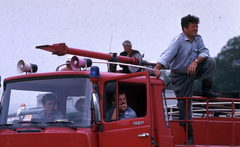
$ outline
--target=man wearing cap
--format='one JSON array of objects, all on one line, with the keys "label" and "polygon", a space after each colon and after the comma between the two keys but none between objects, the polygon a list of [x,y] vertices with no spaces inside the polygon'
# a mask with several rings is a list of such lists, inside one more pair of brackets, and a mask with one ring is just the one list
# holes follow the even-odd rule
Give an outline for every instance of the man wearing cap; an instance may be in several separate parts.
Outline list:
[{"label": "man wearing cap", "polygon": [[[132,49],[132,45],[130,41],[129,40],[125,40],[122,44],[124,49],[124,51],[120,53],[121,56],[125,56],[132,57],[133,54],[137,52],[139,53],[139,51],[135,50]],[[119,71],[122,73],[130,73],[129,68],[128,70],[128,66],[125,66],[121,65],[119,66],[123,68],[123,69]]]}]

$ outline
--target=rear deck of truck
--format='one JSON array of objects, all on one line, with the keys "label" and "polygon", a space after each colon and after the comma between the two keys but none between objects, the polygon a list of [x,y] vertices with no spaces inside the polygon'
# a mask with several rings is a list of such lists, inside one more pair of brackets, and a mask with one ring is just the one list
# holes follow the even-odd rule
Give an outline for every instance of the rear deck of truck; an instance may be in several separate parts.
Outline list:
[{"label": "rear deck of truck", "polygon": [[[192,101],[193,120],[188,120],[185,122],[192,122],[193,129],[194,135],[194,146],[198,147],[209,146],[213,147],[224,146],[240,146],[240,99],[234,98],[216,98],[212,99],[200,97],[192,97]],[[185,133],[183,128],[179,126],[178,114],[178,110],[176,105],[168,105],[168,112],[173,135],[174,136],[175,146],[187,146],[183,144],[187,137]],[[176,98],[166,98],[167,102],[170,103],[173,101],[176,101]],[[184,99],[190,99],[189,97]]]}]

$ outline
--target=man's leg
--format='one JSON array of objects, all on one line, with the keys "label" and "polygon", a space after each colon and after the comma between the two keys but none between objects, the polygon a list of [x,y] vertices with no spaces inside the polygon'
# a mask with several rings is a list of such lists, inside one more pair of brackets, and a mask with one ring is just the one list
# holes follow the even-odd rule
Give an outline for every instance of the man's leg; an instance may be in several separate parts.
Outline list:
[{"label": "man's leg", "polygon": [[[179,114],[179,120],[186,120],[186,100],[184,99],[178,99],[177,108],[178,106]],[[188,120],[192,120],[192,116],[191,105],[192,100],[190,99],[188,99]],[[181,127],[185,126],[185,124],[187,123],[183,122],[178,123],[181,125],[179,126],[183,126]],[[190,122],[187,124],[191,124]]]},{"label": "man's leg", "polygon": [[213,82],[215,78],[216,68],[216,60],[211,57],[209,57],[205,59],[203,63],[200,63],[196,71],[197,73],[196,79],[200,77],[202,77],[202,97],[206,97],[213,98],[220,96],[218,93],[215,93],[211,90],[212,86],[212,82]]},{"label": "man's leg", "polygon": [[[173,89],[177,97],[192,97],[192,90],[194,78],[194,76],[191,76],[187,74],[176,74],[172,73],[171,76],[172,83]],[[179,112],[179,120],[186,120],[186,100],[184,99],[178,99],[178,103],[177,104]],[[190,121],[188,124],[188,144],[194,144],[194,138],[193,133],[192,124]],[[192,108],[191,104],[192,100],[190,99],[188,99],[188,120],[192,120]],[[178,123],[183,127],[185,132],[186,132],[186,124],[187,123],[183,122]]]},{"label": "man's leg", "polygon": [[211,90],[212,85],[212,81],[204,80],[202,82],[202,97],[215,98],[221,96],[219,95],[221,94],[215,93]]},{"label": "man's leg", "polygon": [[[192,125],[189,125],[188,123],[188,143],[189,145],[193,145],[194,143],[194,137],[193,132]],[[184,127],[184,130],[186,134],[186,125],[182,126]],[[186,144],[185,142],[184,144]]]}]

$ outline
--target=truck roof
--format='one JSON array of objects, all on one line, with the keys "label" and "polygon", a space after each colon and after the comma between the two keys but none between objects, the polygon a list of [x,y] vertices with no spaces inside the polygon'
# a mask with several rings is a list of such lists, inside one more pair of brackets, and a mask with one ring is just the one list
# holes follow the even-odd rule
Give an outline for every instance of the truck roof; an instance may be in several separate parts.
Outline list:
[{"label": "truck roof", "polygon": [[[58,76],[76,75],[84,75],[89,76],[90,74],[90,70],[76,71],[72,70],[70,71],[59,71],[49,72],[41,73],[27,74],[15,76],[9,77],[4,80],[4,84],[7,80],[8,81],[23,79],[32,78],[41,77]],[[100,72],[101,79],[110,78],[119,76],[123,75],[126,75],[126,73],[122,73],[106,72]],[[158,79],[155,77],[150,77],[152,83],[158,84],[165,85],[163,80],[162,79]],[[137,78],[132,78],[135,79],[140,79],[144,77],[135,77]]]}]

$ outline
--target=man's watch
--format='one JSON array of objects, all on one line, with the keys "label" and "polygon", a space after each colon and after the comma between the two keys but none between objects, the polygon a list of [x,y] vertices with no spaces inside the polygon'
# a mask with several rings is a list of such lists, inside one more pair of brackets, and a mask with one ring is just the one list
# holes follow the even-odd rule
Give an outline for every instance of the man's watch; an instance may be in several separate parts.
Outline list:
[{"label": "man's watch", "polygon": [[197,59],[193,60],[198,64],[198,60]]}]

